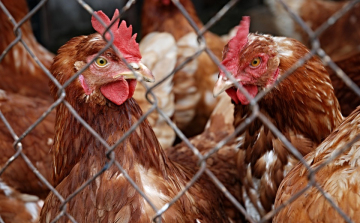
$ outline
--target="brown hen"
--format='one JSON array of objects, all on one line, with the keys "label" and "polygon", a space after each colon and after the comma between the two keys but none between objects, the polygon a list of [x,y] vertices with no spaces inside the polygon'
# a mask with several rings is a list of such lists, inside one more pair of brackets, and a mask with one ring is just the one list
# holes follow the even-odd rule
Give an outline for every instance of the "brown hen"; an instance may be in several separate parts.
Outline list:
[{"label": "brown hen", "polygon": [[[216,100],[212,96],[211,91],[216,79],[218,69],[216,65],[204,51],[180,71],[175,74],[173,80],[174,84],[173,91],[175,94],[175,111],[174,116],[177,126],[188,136],[194,136],[202,132],[209,117],[216,104]],[[142,12],[142,36],[155,31],[168,32],[174,36],[177,41],[178,49],[178,65],[204,47],[204,45],[199,45],[194,30],[184,16],[170,0],[145,0]],[[220,61],[222,49],[225,44],[220,37],[210,32],[206,32],[204,36],[206,40],[206,45],[216,56]],[[204,27],[197,15],[191,0],[181,0],[180,2],[188,12],[199,28]]]},{"label": "brown hen", "polygon": [[[321,166],[314,176],[317,183],[352,222],[360,222],[359,216],[360,206],[360,194],[359,187],[360,181],[359,154],[359,140],[356,140],[360,133],[360,106],[355,111],[348,116],[316,149],[305,157],[305,161],[313,170]],[[348,222],[335,209],[317,188],[311,186],[295,200],[279,211],[274,218],[274,222]],[[275,209],[281,205],[303,189],[309,184],[308,175],[309,173],[302,163],[300,163],[292,169],[282,182],[276,195]],[[340,155],[324,166],[323,165],[328,159],[336,154],[341,151]],[[352,142],[349,148],[343,151],[350,142]]]},{"label": "brown hen", "polygon": [[[0,109],[3,114],[17,135],[20,136],[49,108],[49,102],[41,99],[29,98],[21,95],[10,93],[0,90],[1,94],[0,99]],[[51,181],[52,171],[52,158],[50,150],[53,140],[54,131],[55,113],[51,113],[39,124],[21,141],[23,152],[42,175],[49,181]],[[6,183],[15,189],[23,193],[34,194],[44,199],[47,195],[49,190],[35,175],[20,155],[6,168],[1,177]],[[2,168],[16,152],[13,146],[14,140],[3,122],[0,120],[0,146],[1,150],[0,163]]]},{"label": "brown hen", "polygon": [[[0,101],[0,107],[1,111],[14,130],[19,137],[50,107],[52,99],[50,93],[48,85],[49,79],[43,71],[35,62],[27,52],[21,43],[18,43],[13,46],[0,63],[0,88],[1,92]],[[47,180],[51,182],[51,174],[52,158],[50,150],[54,133],[55,112],[52,112],[21,141],[23,150],[32,163]],[[17,157],[1,176],[4,182],[20,192],[37,195],[41,198],[45,198],[49,190],[35,175],[29,168],[22,157]],[[53,55],[36,42],[29,20],[21,26],[22,38],[46,68],[49,68],[52,62]],[[13,147],[14,140],[2,121],[0,121],[0,153],[3,154],[0,159],[0,167],[3,167],[10,157],[14,155],[15,151]],[[0,32],[3,34],[0,42],[0,53],[16,38],[13,32],[13,26],[3,11],[0,9]],[[2,2],[18,23],[28,12],[26,1],[23,0],[19,1],[4,0]]]},{"label": "brown hen", "polygon": [[[141,61],[152,71],[156,81],[147,85],[150,87],[156,85],[165,78],[168,74],[172,72],[176,64],[177,51],[178,51],[175,40],[172,35],[165,33],[153,32],[141,40],[139,47],[142,57]],[[172,80],[173,76],[171,76],[159,85],[155,87],[152,91],[157,99],[157,105],[159,109],[161,109],[168,118],[173,119],[173,116],[175,108],[173,85]],[[159,114],[158,110],[153,110],[147,118],[155,133],[163,149],[165,149],[173,145],[176,136],[175,132],[167,123],[164,117]],[[137,85],[133,98],[135,99],[141,108],[141,110],[145,112],[152,108],[153,105],[149,103],[146,97],[146,88],[142,85]],[[155,102],[150,93],[149,95],[149,99]]]},{"label": "brown hen", "polygon": [[[233,122],[234,118],[233,113],[234,107],[231,103],[231,99],[223,94],[220,99],[211,115],[203,133],[190,139],[191,144],[197,148],[202,155],[204,155],[209,152],[223,139],[234,132]],[[239,150],[237,146],[238,142],[235,140],[231,140],[208,158],[206,162],[208,169],[212,171],[212,172],[237,200],[242,201],[241,189],[241,185],[238,172],[236,166],[236,155]],[[173,147],[169,148],[165,151],[169,158],[183,165],[195,170],[199,168],[197,164],[198,160],[197,156],[190,149],[185,142],[183,142]],[[224,203],[227,214],[234,222],[245,222],[244,218],[239,211],[230,201],[226,200]],[[223,193],[221,190],[216,193]]]},{"label": "brown hen", "polygon": [[37,197],[32,195],[24,194],[20,193],[13,188],[9,186],[0,179],[0,221],[7,223],[34,223],[38,222],[39,218],[39,214],[43,203],[44,202]]},{"label": "brown hen", "polygon": [[[360,53],[360,30],[358,22],[360,19],[360,4],[356,4],[355,6],[321,34],[319,38],[321,47],[337,64],[357,85],[360,85],[359,71]],[[310,0],[286,0],[285,3],[305,21],[310,28],[314,30],[320,27],[331,16],[350,2],[348,1],[341,1],[339,2],[319,0],[314,1]],[[280,32],[284,35],[296,38],[302,42],[309,45],[309,37],[297,23],[291,19],[289,14],[285,11],[282,5],[278,1],[270,0],[266,0],[276,17],[276,23]],[[337,97],[339,101],[343,115],[347,116],[359,105],[360,99],[335,73],[332,69],[327,68]],[[318,12],[321,8],[321,13]]]},{"label": "brown hen", "polygon": [[[360,4],[358,3],[322,33],[319,37],[321,47],[333,60],[340,60],[353,54],[360,52],[360,28],[359,24],[360,16]],[[304,20],[311,29],[315,31],[318,28],[330,18],[334,14],[345,6],[350,1],[340,1],[308,0],[285,0],[284,2],[298,15]],[[284,8],[280,2],[276,0],[266,0],[267,3],[275,16],[275,22],[279,30],[282,35],[295,38],[305,44],[310,45],[308,34],[291,18],[289,13]]]},{"label": "brown hen", "polygon": [[[36,63],[26,50],[22,43],[17,42],[10,50],[0,63],[0,89],[11,92],[17,93],[22,95],[41,98],[52,101],[48,85],[49,79],[40,67]],[[43,65],[47,68],[49,68],[53,60],[53,54],[49,52],[36,41],[31,26],[30,21],[26,21],[21,27],[21,35],[22,39]],[[0,49],[1,54],[16,38],[13,31],[14,27],[4,12],[0,9],[0,32],[1,34]],[[27,4],[25,0],[14,1],[10,0],[2,0],[2,2],[13,17],[17,23],[18,22],[25,17],[28,12]]]},{"label": "brown hen", "polygon": [[[321,62],[317,57],[313,57],[284,80],[268,93],[258,102],[259,110],[295,147],[301,154],[305,155],[315,149],[334,129],[341,121],[342,117],[329,76]],[[255,119],[246,129],[238,134],[236,139],[239,144],[239,150],[237,156],[237,168],[240,176],[242,187],[241,191],[246,209],[249,214],[258,220],[272,209],[277,189],[286,173],[297,163],[297,159],[288,151],[280,139],[259,119]],[[222,64],[231,72],[236,81],[242,84],[252,97],[272,86],[284,73],[302,57],[310,52],[304,45],[294,39],[249,33],[249,17],[244,17],[234,38],[230,40],[225,48]],[[234,119],[234,127],[238,127],[252,112],[248,99],[235,87],[233,82],[226,77],[225,73],[221,71],[213,93],[217,95],[225,90],[235,104]]]},{"label": "brown hen", "polygon": [[[76,37],[60,48],[51,68],[53,74],[62,85],[78,70],[92,59],[96,59],[81,75],[66,88],[66,100],[84,120],[110,145],[114,145],[141,117],[142,113],[136,102],[132,97],[136,86],[137,80],[135,76],[111,48],[107,50],[97,58],[97,54],[106,44],[99,33],[103,33],[105,29],[93,16],[92,22],[95,29],[99,32],[88,36]],[[168,202],[185,187],[186,183],[193,177],[196,171],[171,161],[166,157],[146,119],[121,143],[114,150],[114,158],[120,164],[139,187],[153,203],[156,208],[160,208]],[[108,166],[105,171],[68,202],[67,211],[78,222],[150,222],[156,213],[147,202],[130,184],[119,169],[114,165]],[[54,152],[55,176],[58,183],[56,188],[65,199],[86,181],[101,171],[109,160],[106,155],[106,149],[70,112],[63,103],[57,107],[56,126],[56,135],[53,148]],[[163,222],[229,222],[222,207],[221,195],[216,194],[216,188],[205,178],[201,178],[162,215]],[[131,33],[131,28],[127,28],[123,21],[118,29],[116,24],[110,29],[114,34],[115,38],[114,45],[119,50],[138,76],[148,81],[154,81],[151,72],[140,62],[141,56],[135,38]],[[59,199],[52,192],[47,198],[41,213],[40,222],[49,222],[61,212]],[[108,26],[111,21],[101,12],[96,13]],[[52,84],[52,95],[56,98],[57,88]],[[67,218],[63,215],[58,222],[68,222]],[[119,15],[116,10],[113,20]]]},{"label": "brown hen", "polygon": [[[329,72],[332,83],[337,98],[340,104],[342,113],[344,116],[348,116],[351,112],[355,110],[356,107],[360,105],[360,98],[352,89],[348,87],[342,79],[338,77],[334,70],[329,67],[326,67],[327,71]],[[360,86],[360,53],[341,60],[335,62],[345,73],[354,83]]]}]

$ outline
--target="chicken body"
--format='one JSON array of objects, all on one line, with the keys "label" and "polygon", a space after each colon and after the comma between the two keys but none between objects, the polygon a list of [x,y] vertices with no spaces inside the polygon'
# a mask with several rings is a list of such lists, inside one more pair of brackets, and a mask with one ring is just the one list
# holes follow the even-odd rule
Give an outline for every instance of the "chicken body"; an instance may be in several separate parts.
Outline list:
[{"label": "chicken body", "polygon": [[[12,127],[15,133],[19,136],[37,120],[48,108],[49,104],[46,100],[31,98],[24,96],[7,92],[0,90],[0,109],[3,114]],[[52,158],[50,150],[53,141],[55,114],[51,113],[39,124],[21,141],[23,152],[37,169],[47,180],[51,181],[52,171]],[[33,194],[42,198],[46,197],[49,190],[37,177],[27,165],[20,155],[6,168],[1,177],[6,183],[15,189],[23,193]],[[0,123],[0,146],[2,153],[0,160],[1,168],[16,152],[13,145],[14,140],[2,120]]]},{"label": "chicken body", "polygon": [[[176,64],[178,51],[175,40],[172,35],[167,33],[153,32],[141,40],[139,47],[142,57],[142,61],[152,72],[156,81],[147,85],[150,87],[156,85],[160,81],[164,79],[168,74],[172,72]],[[164,81],[164,82],[152,89],[152,91],[157,99],[157,106],[163,111],[165,115],[172,120],[175,108],[172,75]],[[176,136],[175,132],[167,123],[157,110],[154,110],[147,118],[155,133],[163,149],[165,149],[173,145]],[[134,95],[134,98],[144,112],[148,111],[153,106],[146,100],[146,88],[142,85],[137,85]],[[149,93],[149,99],[155,101]]]},{"label": "chicken body", "polygon": [[[340,126],[333,131],[316,149],[305,157],[305,161],[313,170],[319,167],[331,157],[345,148],[348,143],[353,142],[351,146],[329,163],[322,167],[316,172],[315,177],[316,182],[343,212],[347,216],[354,222],[360,222],[358,215],[359,211],[360,193],[358,185],[360,184],[359,176],[360,172],[359,163],[360,159],[359,154],[359,140],[353,141],[360,133],[360,107],[359,107],[343,121]],[[304,193],[291,203],[286,205],[278,212],[274,218],[274,222],[346,222],[329,202],[320,192],[317,188],[311,186]],[[278,207],[303,189],[310,183],[308,179],[308,171],[300,162],[290,171],[281,184],[277,193],[275,207]]]},{"label": "chicken body", "polygon": [[[175,95],[175,107],[174,118],[177,125],[187,136],[193,136],[202,133],[206,123],[217,102],[211,95],[212,88],[215,82],[218,69],[216,65],[204,51],[196,58],[175,74],[173,80],[173,91]],[[184,16],[171,1],[161,0],[144,0],[142,15],[142,36],[154,31],[167,32],[174,36],[177,42],[178,50],[178,59],[177,66],[204,47],[204,43],[200,45],[197,41],[197,36],[194,32],[194,30]],[[206,32],[204,36],[206,41],[206,45],[220,61],[222,48],[225,44],[220,37],[210,32]],[[200,29],[203,25],[197,16],[194,6],[190,0],[181,0],[180,2],[184,7]]]},{"label": "chicken body", "polygon": [[[358,67],[360,51],[360,30],[358,22],[360,19],[360,4],[358,3],[338,20],[323,32],[319,37],[321,47],[345,72],[358,85],[360,85],[360,81],[358,77],[359,69]],[[350,2],[348,1],[330,1],[318,0],[314,1],[310,0],[286,0],[285,3],[297,14],[303,19],[312,30],[316,30],[334,14]],[[267,3],[271,8],[276,19],[275,20],[279,30],[283,35],[295,38],[305,44],[310,45],[308,36],[303,30],[290,16],[279,2],[274,0],[267,0]],[[344,83],[331,69],[328,69],[333,86],[344,116],[349,115],[359,104],[360,98],[351,90]],[[318,13],[320,8],[322,13]]]},{"label": "chicken body", "polygon": [[[108,49],[84,72],[66,88],[66,99],[86,122],[110,145],[114,145],[125,133],[128,129],[138,121],[143,114],[136,101],[131,98],[136,84],[136,78],[116,55],[113,49]],[[124,169],[154,205],[158,210],[182,190],[195,173],[195,171],[171,161],[165,155],[147,120],[145,120],[122,142],[113,151],[114,158]],[[107,167],[105,171],[74,197],[70,199],[66,211],[79,222],[95,222],[99,221],[114,222],[150,222],[156,213],[149,204],[130,184],[115,164]],[[62,103],[57,109],[56,124],[56,136],[54,142],[54,149],[55,177],[58,184],[56,188],[63,197],[67,197],[86,181],[97,174],[109,161],[106,155],[106,149],[97,138],[92,136],[85,128],[68,110]],[[162,216],[163,222],[229,222],[222,207],[221,196],[215,193],[216,189],[207,179],[201,178],[177,201]],[[74,74],[74,69],[80,69],[106,45],[100,34],[93,34],[89,36],[76,37],[60,48],[51,69],[52,73],[62,84]],[[111,29],[119,41],[114,44],[119,49],[138,74],[146,80],[152,80],[151,72],[140,63],[141,56],[134,37],[131,37],[131,29],[122,23],[118,32],[116,24]],[[40,222],[48,222],[55,218],[60,211],[60,201],[52,192],[47,198],[41,213]],[[102,34],[104,29],[93,17],[93,27]],[[103,13],[97,12],[107,25],[111,22]],[[56,97],[57,88],[52,85],[52,94]],[[58,222],[67,222],[68,218],[62,217]],[[121,48],[125,45],[132,48]],[[119,14],[117,10],[113,18]]]},{"label": "chicken body", "polygon": [[[301,154],[305,155],[315,149],[334,129],[343,120],[336,97],[327,72],[318,58],[313,57],[274,88],[258,102],[260,112],[290,141]],[[282,141],[266,126],[259,119],[255,119],[246,129],[237,135],[239,150],[237,156],[237,168],[240,176],[242,187],[241,191],[246,209],[249,214],[258,220],[272,209],[277,189],[284,177],[298,161],[286,148]],[[231,72],[235,79],[241,83],[253,98],[260,92],[273,85],[277,79],[283,75],[290,67],[309,52],[306,47],[296,40],[284,37],[276,37],[249,33],[249,18],[244,18],[234,38],[230,40],[224,51],[223,65]],[[213,93],[217,95],[225,90],[235,104],[234,119],[234,127],[238,127],[252,112],[248,100],[221,71]]]},{"label": "chicken body", "polygon": [[[0,89],[11,92],[27,96],[36,97],[52,101],[48,85],[49,79],[40,67],[35,62],[22,44],[18,41],[10,50],[0,63]],[[46,49],[37,42],[33,34],[30,21],[26,21],[21,27],[21,37],[24,42],[46,68],[49,68],[52,62],[54,55],[46,50]],[[13,31],[14,27],[2,10],[0,10],[0,33],[2,33],[2,37],[0,43],[0,52],[2,53],[16,38]],[[28,12],[27,4],[25,0],[14,1],[10,0],[4,0],[2,2],[15,20],[17,22],[24,18]]]},{"label": "chicken body", "polygon": [[[233,113],[234,107],[231,103],[231,99],[225,95],[222,95],[213,112],[211,115],[203,133],[196,136],[190,139],[190,143],[197,148],[202,155],[204,155],[209,152],[223,139],[234,132],[233,122],[234,118]],[[236,140],[232,139],[223,146],[216,152],[207,159],[207,168],[212,172],[237,200],[242,201],[241,186],[238,172],[236,166],[236,155],[239,150]],[[168,157],[172,160],[194,170],[198,170],[198,158],[186,144],[183,142],[173,147],[168,148],[165,152]],[[245,222],[244,218],[239,211],[229,200],[225,200],[224,204],[227,215],[235,222]],[[221,194],[223,192],[219,190],[217,193]]]},{"label": "chicken body", "polygon": [[[329,72],[332,83],[333,84],[336,96],[338,98],[341,108],[342,114],[347,117],[351,112],[355,110],[356,107],[360,105],[360,98],[352,89],[348,87],[342,79],[338,77],[334,70],[333,71],[330,67],[326,67],[328,72]],[[335,62],[345,73],[354,83],[360,86],[360,53],[350,56],[342,60],[336,61]]]},{"label": "chicken body", "polygon": [[[48,84],[49,79],[41,68],[34,61],[21,43],[17,43],[7,53],[0,63],[0,107],[1,111],[17,135],[20,136],[47,110],[53,100],[50,95]],[[55,112],[52,112],[21,141],[23,152],[37,169],[47,180],[51,182],[51,174],[52,158],[50,148],[54,132]],[[49,190],[36,176],[30,169],[24,161],[22,157],[18,156],[5,170],[1,176],[2,180],[8,185],[21,193],[26,193],[36,195],[41,198],[45,198]],[[53,55],[36,42],[29,20],[21,26],[22,39],[45,67],[49,68],[52,62]],[[1,169],[15,153],[14,144],[14,140],[4,123],[0,120],[0,154],[2,154],[0,161]],[[13,26],[3,11],[0,9],[0,32],[3,34],[0,42],[0,52],[3,52],[15,38],[13,31]],[[26,1],[22,0],[18,1],[4,0],[2,2],[13,17],[18,23],[28,12]]]},{"label": "chicken body", "polygon": [[38,222],[39,218],[39,214],[43,203],[44,202],[37,197],[32,195],[24,194],[20,193],[13,188],[8,185],[4,182],[0,180],[0,218],[6,223],[34,223]]},{"label": "chicken body", "polygon": [[[333,60],[341,60],[353,54],[360,52],[360,28],[359,24],[360,14],[360,4],[358,3],[338,20],[323,32],[319,37],[321,47]],[[315,31],[318,28],[330,18],[334,14],[350,2],[348,1],[341,1],[307,0],[286,0],[285,2],[289,7],[291,9],[304,20],[311,29]],[[275,0],[266,0],[267,3],[275,16],[275,21],[279,30],[282,35],[295,38],[305,44],[310,46],[308,34],[291,18],[289,13],[285,10],[280,2]]]}]

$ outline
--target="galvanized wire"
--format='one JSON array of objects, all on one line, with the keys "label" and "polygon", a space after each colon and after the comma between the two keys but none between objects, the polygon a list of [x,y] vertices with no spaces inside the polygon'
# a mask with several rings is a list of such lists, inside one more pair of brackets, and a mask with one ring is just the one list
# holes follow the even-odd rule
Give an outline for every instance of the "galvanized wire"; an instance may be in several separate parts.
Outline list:
[{"label": "galvanized wire", "polygon": [[[91,65],[95,61],[95,57],[62,85],[55,79],[22,39],[21,26],[45,4],[48,0],[43,0],[17,23],[0,0],[0,8],[7,16],[14,27],[15,38],[0,55],[0,63],[15,44],[22,44],[30,55],[49,78],[58,88],[58,99],[27,129],[19,137],[15,132],[0,110],[0,119],[5,125],[14,140],[15,154],[0,168],[0,176],[15,159],[21,156],[32,171],[49,189],[61,201],[60,212],[51,222],[55,222],[65,216],[72,222],[78,222],[66,210],[68,203],[87,186],[114,164],[133,187],[148,203],[156,213],[153,217],[153,221],[160,222],[163,214],[202,176],[206,174],[214,184],[234,205],[245,217],[250,222],[255,222],[242,205],[206,166],[206,160],[242,131],[257,118],[279,138],[290,152],[305,166],[309,175],[309,181],[308,185],[276,209],[266,214],[259,222],[265,222],[271,219],[274,215],[301,195],[311,187],[315,187],[330,203],[337,212],[343,217],[346,222],[353,222],[339,207],[330,195],[321,188],[315,180],[315,174],[322,168],[351,147],[351,145],[360,139],[360,135],[347,144],[340,150],[316,168],[312,169],[300,153],[266,116],[259,111],[259,101],[285,79],[316,54],[360,97],[360,89],[331,59],[321,48],[319,41],[319,35],[332,25],[347,12],[360,2],[360,0],[352,0],[314,31],[309,28],[300,16],[293,12],[283,0],[278,0],[289,14],[310,37],[311,47],[310,52],[300,59],[288,70],[270,87],[258,93],[255,98],[251,97],[243,86],[237,82],[208,47],[203,35],[229,11],[239,0],[231,0],[214,16],[202,27],[198,27],[181,3],[177,0],[171,0],[193,28],[198,37],[199,44],[201,43],[203,47],[186,59],[155,85],[148,87],[143,80],[138,78],[146,90],[146,99],[152,105],[130,129],[114,144],[110,146],[102,137],[83,120],[75,110],[65,99],[66,95],[65,88]],[[152,91],[197,57],[202,53],[206,53],[244,95],[250,102],[252,113],[235,130],[232,134],[225,137],[206,153],[202,154],[181,131],[176,125],[158,106],[158,100]],[[123,168],[115,158],[115,149],[122,144],[127,137],[155,110],[159,113],[180,138],[196,156],[199,168],[196,173],[181,191],[169,202],[159,209],[150,200]],[[64,105],[70,112],[106,149],[106,156],[108,160],[99,172],[89,179],[64,199],[59,193],[39,172],[23,152],[22,140],[60,104]],[[105,47],[97,54],[98,56],[111,47],[120,57],[137,78],[136,73],[113,44],[114,37],[110,29],[112,25],[117,24],[123,13],[137,2],[133,0],[129,0],[122,9],[117,19],[108,26],[98,17],[87,3],[81,0],[76,0],[81,6],[98,20],[106,28],[103,36],[107,43]],[[105,39],[105,33],[110,33],[110,40]],[[4,220],[0,217],[0,223]]]}]

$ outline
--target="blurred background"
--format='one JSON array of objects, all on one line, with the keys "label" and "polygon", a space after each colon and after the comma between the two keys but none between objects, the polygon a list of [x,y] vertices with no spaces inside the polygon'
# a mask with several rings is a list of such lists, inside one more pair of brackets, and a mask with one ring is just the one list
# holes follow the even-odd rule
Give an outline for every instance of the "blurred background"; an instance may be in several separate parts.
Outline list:
[{"label": "blurred background", "polygon": [[[49,0],[31,19],[34,32],[37,39],[50,51],[54,52],[72,37],[79,35],[86,35],[94,32],[91,26],[90,20],[91,16],[77,1],[66,1],[65,5],[63,0]],[[232,27],[237,26],[243,15],[250,15],[252,18],[251,31],[256,31],[275,35],[278,34],[272,22],[273,20],[270,11],[265,5],[263,0],[253,0],[249,1],[240,1],[217,23],[209,30],[220,35],[227,34]],[[197,12],[202,22],[205,23],[211,19],[228,1],[224,0],[193,0]],[[134,26],[134,32],[138,32],[138,41],[142,38],[140,30],[141,15],[141,11],[143,0],[137,0],[136,3],[121,17]],[[103,10],[108,15],[112,15],[116,8],[121,9],[127,1],[125,0],[86,0],[85,2],[91,6],[95,10]],[[27,0],[30,10],[38,4],[40,0]]]}]

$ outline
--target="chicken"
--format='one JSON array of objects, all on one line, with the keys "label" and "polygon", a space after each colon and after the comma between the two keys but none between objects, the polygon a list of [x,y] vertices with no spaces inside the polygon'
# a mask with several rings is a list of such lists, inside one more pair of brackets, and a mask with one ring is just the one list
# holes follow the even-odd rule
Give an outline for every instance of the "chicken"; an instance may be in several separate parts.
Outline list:
[{"label": "chicken", "polygon": [[[32,98],[0,90],[0,110],[11,126],[16,134],[20,136],[48,109],[49,105],[48,101],[38,98]],[[21,141],[23,152],[37,169],[47,180],[51,182],[52,170],[52,158],[50,150],[54,133],[55,113],[51,113],[41,122]],[[45,199],[49,190],[46,185],[41,182],[25,162],[20,155],[9,165],[1,175],[2,180],[12,187],[20,192],[39,196],[41,198]],[[2,168],[16,152],[14,148],[14,140],[4,123],[0,120],[0,150],[2,155],[0,157],[0,167]]]},{"label": "chicken", "polygon": [[[326,67],[330,75],[331,80],[334,87],[335,93],[339,101],[342,113],[344,116],[348,116],[356,107],[360,105],[360,98],[353,90],[348,87],[342,79],[338,77],[334,70],[333,71],[330,67]],[[354,83],[360,86],[360,53],[349,57],[339,61],[334,61],[345,73]]]},{"label": "chicken", "polygon": [[[357,74],[359,69],[358,62],[360,59],[360,29],[357,21],[360,19],[360,4],[357,4],[336,22],[323,32],[319,39],[322,47],[325,51],[350,77],[356,84],[360,85],[360,80]],[[314,30],[327,21],[328,18],[347,4],[347,1],[335,2],[319,0],[315,1],[309,0],[296,1],[290,0],[284,2],[296,13]],[[300,26],[293,20],[288,16],[290,16],[279,2],[274,0],[266,0],[276,17],[276,21],[279,29],[284,35],[293,37],[305,43],[309,44],[308,35],[303,32]],[[345,84],[335,73],[332,69],[327,68],[338,99],[340,104],[343,115],[348,116],[359,104],[359,97],[351,90]],[[322,8],[321,13],[313,13],[319,9]],[[283,21],[287,18],[287,22]]]},{"label": "chicken", "polygon": [[[352,222],[360,222],[359,215],[360,192],[358,186],[360,183],[359,179],[360,170],[358,164],[359,160],[360,106],[355,111],[348,116],[316,149],[305,157],[306,163],[313,169],[319,168],[314,177],[317,183],[317,185],[321,187]],[[346,222],[334,208],[320,192],[316,187],[311,186],[295,200],[279,211],[274,218],[274,222]],[[310,183],[308,179],[308,172],[304,165],[300,163],[290,171],[281,184],[277,193],[276,198],[275,207],[278,207],[306,187]],[[341,151],[341,154],[337,156],[329,163],[324,166],[324,162]],[[349,148],[347,146],[351,142]]]},{"label": "chicken", "polygon": [[[36,63],[20,42],[18,42],[9,50],[7,54],[0,62],[0,89],[11,92],[33,97],[37,97],[51,101],[52,100],[48,86],[49,79],[40,67]],[[37,42],[33,34],[30,21],[26,21],[21,27],[21,35],[22,39],[43,65],[47,68],[49,68],[52,62],[54,55],[48,51]],[[13,31],[14,27],[4,12],[0,9],[0,32],[2,37],[0,43],[0,52],[4,54],[4,51],[16,38]],[[2,2],[13,17],[17,23],[18,22],[25,17],[28,12],[28,9],[25,0],[14,1],[10,0],[2,0]]]},{"label": "chicken", "polygon": [[[197,148],[202,155],[204,155],[212,149],[223,139],[234,132],[233,121],[234,120],[233,113],[228,111],[233,111],[234,107],[231,103],[230,98],[222,94],[218,103],[210,117],[205,129],[203,133],[190,139],[190,143]],[[240,181],[236,167],[236,155],[238,150],[237,146],[238,142],[234,140],[230,140],[215,153],[210,156],[206,161],[208,169],[213,173],[230,192],[234,196],[239,200],[241,200],[240,185]],[[168,148],[165,152],[170,159],[188,167],[192,169],[197,169],[198,158],[186,144],[185,141],[173,147]],[[228,216],[235,222],[245,222],[238,209],[236,209],[230,201],[225,201],[224,205]],[[223,193],[221,190],[217,193]]]},{"label": "chicken", "polygon": [[[74,197],[69,200],[66,210],[77,222],[150,222],[156,213],[149,204],[131,185],[115,164],[104,168],[108,160],[105,146],[84,127],[70,112],[62,102],[57,109],[54,143],[53,147],[54,151],[55,178],[59,183],[55,188],[64,198],[68,198],[73,192],[103,169],[103,173],[93,180]],[[66,100],[90,127],[110,145],[114,145],[141,117],[142,113],[136,102],[132,97],[137,83],[137,78],[119,58],[114,50],[110,47],[97,58],[97,53],[106,46],[106,42],[101,38],[105,28],[93,16],[92,24],[97,33],[86,36],[75,37],[59,49],[58,53],[51,68],[51,72],[62,85],[78,70],[82,68],[94,58],[93,63],[66,88]],[[196,171],[174,162],[166,157],[147,120],[143,120],[131,134],[113,150],[113,157],[122,167],[149,199],[156,208],[161,208],[183,189],[188,181],[192,178]],[[162,215],[163,222],[229,222],[222,206],[222,195],[215,193],[216,188],[207,178],[202,177]],[[112,20],[100,11],[95,13],[107,24],[116,23],[109,29],[115,34],[114,45],[122,54],[137,75],[146,81],[153,81],[153,77],[150,71],[140,61],[141,55],[131,28],[127,28],[126,23],[122,22],[118,29],[117,22],[113,21],[118,18],[119,13],[117,9]],[[40,215],[40,222],[49,222],[60,213],[60,200],[51,192],[46,199]],[[52,84],[50,88],[53,96],[57,98],[57,87]],[[63,215],[58,222],[68,222],[67,218]],[[108,40],[110,35],[105,35]]]},{"label": "chicken", "polygon": [[[259,110],[294,146],[300,154],[305,155],[315,149],[338,125],[343,118],[339,109],[339,105],[334,93],[329,76],[321,62],[317,57],[313,57],[300,67],[268,93],[258,102]],[[285,144],[258,117],[238,134],[236,139],[239,143],[239,150],[237,154],[237,169],[241,180],[243,201],[249,214],[258,220],[272,209],[277,189],[284,176],[298,161],[286,148]],[[293,65],[301,58],[310,52],[304,45],[294,39],[249,33],[249,27],[250,21],[249,17],[244,17],[240,24],[236,36],[230,40],[224,49],[222,64],[247,91],[253,97],[272,86]],[[235,105],[234,116],[234,127],[239,127],[253,112],[249,101],[240,90],[236,89],[233,82],[227,78],[222,69],[213,91],[215,96],[224,91],[229,95]]]},{"label": "chicken", "polygon": [[[27,52],[21,43],[17,43],[10,49],[0,62],[0,109],[11,126],[19,137],[50,107],[53,100],[50,95],[48,84],[49,80],[45,73],[35,62]],[[51,183],[51,174],[52,158],[50,150],[54,133],[55,112],[52,112],[21,141],[23,152],[42,175]],[[36,195],[45,200],[49,190],[35,175],[20,156],[15,159],[5,170],[1,177],[5,183],[19,192]],[[45,67],[49,68],[52,62],[53,55],[36,42],[29,20],[21,26],[21,33],[22,39]],[[2,154],[0,161],[1,169],[15,153],[14,144],[14,139],[2,121],[0,121],[0,154]],[[2,10],[0,10],[0,32],[3,34],[0,42],[0,50],[2,53],[15,38],[13,31],[13,25]],[[4,0],[2,2],[13,17],[18,22],[25,17],[28,12],[26,1],[22,0],[18,1]]]},{"label": "chicken", "polygon": [[[337,21],[323,32],[319,37],[321,48],[334,60],[340,60],[353,54],[360,52],[360,28],[359,24],[360,16],[360,4],[358,3]],[[314,31],[327,21],[329,17],[345,6],[350,1],[342,1],[338,2],[319,0],[285,0],[284,2],[298,15],[305,21],[310,28]],[[275,22],[281,34],[286,36],[295,38],[304,43],[310,45],[308,34],[291,18],[289,13],[285,10],[280,2],[276,0],[266,0],[267,3],[275,16]],[[318,12],[321,8],[321,13]]]},{"label": "chicken", "polygon": [[[215,63],[211,59],[205,51],[175,74],[173,80],[173,91],[175,95],[175,109],[174,118],[177,125],[183,132],[188,137],[202,133],[206,123],[217,102],[212,96],[211,91],[216,79],[218,69]],[[173,35],[177,42],[178,48],[178,59],[177,66],[180,66],[188,57],[192,56],[198,51],[205,47],[205,43],[199,44],[194,30],[184,16],[170,0],[145,0],[142,12],[142,36],[154,31],[167,32]],[[206,41],[206,45],[215,55],[220,61],[222,49],[225,44],[220,37],[210,32],[206,32],[204,35]],[[193,5],[190,0],[181,0],[180,2],[188,12],[199,28],[204,27],[197,16]]]},{"label": "chicken", "polygon": [[[148,86],[153,86],[163,79],[172,72],[176,64],[177,48],[174,38],[169,33],[163,33],[153,32],[141,40],[139,46],[142,57],[142,61],[146,67],[148,67],[152,72],[156,81],[155,83],[149,83]],[[176,135],[174,130],[166,123],[165,118],[160,115],[157,110],[154,110],[147,118],[155,133],[163,149],[165,149],[173,145]],[[172,80],[172,76],[171,76],[161,84],[152,90],[158,101],[158,106],[168,118],[172,119],[174,112],[174,94],[172,90],[173,85]],[[143,85],[137,85],[133,97],[137,102],[143,111],[148,111],[153,106],[146,100],[146,90]],[[150,94],[149,93],[149,98],[153,100]]]},{"label": "chicken", "polygon": [[[176,41],[178,40],[187,34],[195,31],[184,16],[172,2],[171,0],[145,0],[143,4],[142,10],[141,25],[141,33],[143,37],[150,33],[156,31],[163,32],[167,32],[173,35]],[[200,29],[203,25],[196,13],[193,3],[189,0],[180,0],[179,2],[181,3],[195,23]]]},{"label": "chicken", "polygon": [[38,197],[31,195],[26,194],[22,194],[12,188],[5,183],[0,180],[0,221],[7,223],[33,223],[38,222],[39,218],[39,214],[43,203]]}]

